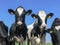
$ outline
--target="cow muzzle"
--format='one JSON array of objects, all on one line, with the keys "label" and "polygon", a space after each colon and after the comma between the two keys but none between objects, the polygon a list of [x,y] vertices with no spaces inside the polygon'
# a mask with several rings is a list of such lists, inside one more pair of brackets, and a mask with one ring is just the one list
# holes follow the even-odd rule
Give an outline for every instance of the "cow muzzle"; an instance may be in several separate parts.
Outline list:
[{"label": "cow muzzle", "polygon": [[20,21],[17,22],[18,25],[22,25],[24,23]]},{"label": "cow muzzle", "polygon": [[46,28],[46,24],[42,25],[41,24],[41,28]]}]

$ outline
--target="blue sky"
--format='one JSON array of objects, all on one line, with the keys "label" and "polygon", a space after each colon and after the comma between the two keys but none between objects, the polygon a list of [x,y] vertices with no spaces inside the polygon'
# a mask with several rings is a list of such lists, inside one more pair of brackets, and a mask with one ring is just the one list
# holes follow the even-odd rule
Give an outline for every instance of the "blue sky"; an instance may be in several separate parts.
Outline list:
[{"label": "blue sky", "polygon": [[[48,29],[51,25],[54,19],[58,17],[59,19],[60,17],[60,0],[0,0],[0,22],[2,20],[10,29],[11,24],[15,21],[14,18],[15,20],[14,15],[10,15],[8,12],[8,8],[9,10],[10,8],[14,10],[19,6],[23,6],[26,10],[31,9],[33,10],[32,14],[33,13],[37,14],[38,12],[38,11],[42,10],[46,10],[45,11],[47,14],[51,12],[55,14],[54,15],[51,19],[48,19],[47,23],[48,21],[47,26]],[[34,22],[34,19],[30,16],[26,16],[26,24],[28,25]],[[49,34],[47,34],[46,38],[47,42],[51,42]]]}]

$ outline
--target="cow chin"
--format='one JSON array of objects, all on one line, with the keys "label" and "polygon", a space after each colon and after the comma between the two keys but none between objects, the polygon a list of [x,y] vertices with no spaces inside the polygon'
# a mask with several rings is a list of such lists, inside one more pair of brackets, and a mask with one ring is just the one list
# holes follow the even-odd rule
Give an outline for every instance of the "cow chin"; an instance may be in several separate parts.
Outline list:
[{"label": "cow chin", "polygon": [[22,28],[24,26],[22,25],[17,24],[18,29],[19,28]]},{"label": "cow chin", "polygon": [[40,26],[40,32],[43,32],[44,31],[46,27],[42,27],[42,29]]}]

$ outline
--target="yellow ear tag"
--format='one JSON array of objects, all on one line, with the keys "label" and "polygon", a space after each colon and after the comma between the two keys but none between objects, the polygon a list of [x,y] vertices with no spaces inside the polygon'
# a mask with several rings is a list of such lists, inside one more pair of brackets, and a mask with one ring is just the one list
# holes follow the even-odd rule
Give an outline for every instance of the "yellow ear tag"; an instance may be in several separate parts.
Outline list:
[{"label": "yellow ear tag", "polygon": [[36,18],[35,16],[34,18]]},{"label": "yellow ear tag", "polygon": [[12,14],[13,14],[13,12],[9,12]]},{"label": "yellow ear tag", "polygon": [[51,16],[47,17],[50,18],[51,18]]},{"label": "yellow ear tag", "polygon": [[53,33],[53,31],[50,31],[50,33]]}]

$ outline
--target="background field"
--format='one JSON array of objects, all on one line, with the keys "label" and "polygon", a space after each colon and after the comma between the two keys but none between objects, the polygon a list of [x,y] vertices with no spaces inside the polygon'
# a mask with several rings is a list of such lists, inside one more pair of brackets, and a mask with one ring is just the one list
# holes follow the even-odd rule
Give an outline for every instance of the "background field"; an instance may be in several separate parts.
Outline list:
[{"label": "background field", "polygon": [[52,45],[52,43],[46,43],[46,45]]},{"label": "background field", "polygon": [[[47,43],[44,45],[52,45],[52,43]],[[18,45],[17,43],[16,45]],[[27,45],[26,43],[25,45]],[[30,45],[31,45],[31,44],[30,43]]]}]

